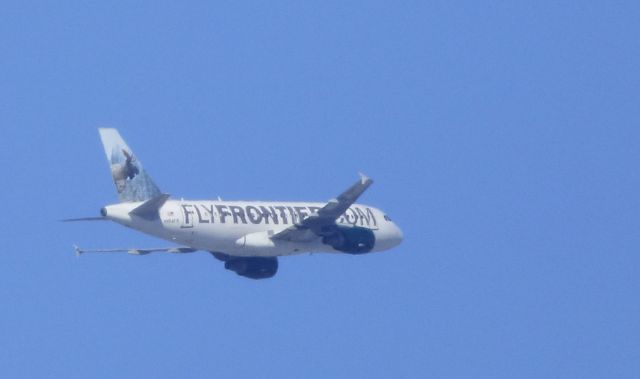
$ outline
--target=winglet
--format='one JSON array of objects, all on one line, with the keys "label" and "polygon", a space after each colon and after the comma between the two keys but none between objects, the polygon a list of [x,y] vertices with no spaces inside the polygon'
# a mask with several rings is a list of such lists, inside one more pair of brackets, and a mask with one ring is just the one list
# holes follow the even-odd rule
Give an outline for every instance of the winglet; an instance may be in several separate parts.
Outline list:
[{"label": "winglet", "polygon": [[371,178],[361,172],[357,173],[359,174],[361,180],[361,184],[365,185],[366,184],[371,182],[372,184],[373,180]]}]

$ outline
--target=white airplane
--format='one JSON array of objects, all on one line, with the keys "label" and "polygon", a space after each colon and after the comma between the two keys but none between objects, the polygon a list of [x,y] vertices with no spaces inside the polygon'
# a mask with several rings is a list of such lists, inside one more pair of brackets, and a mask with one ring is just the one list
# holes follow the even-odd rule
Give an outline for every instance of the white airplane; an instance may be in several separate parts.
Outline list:
[{"label": "white airplane", "polygon": [[225,268],[245,277],[256,279],[270,278],[276,274],[278,267],[277,257],[309,252],[323,252],[361,254],[386,250],[397,246],[403,239],[403,232],[387,215],[377,208],[354,203],[358,198],[374,181],[360,173],[360,179],[343,193],[326,203],[302,202],[179,200],[170,199],[170,195],[161,192],[116,129],[102,127],[99,131],[121,202],[101,208],[101,217],[70,219],[63,221],[81,221],[108,220],[183,246],[162,248],[100,249],[87,250],[76,247],[76,254],[124,252],[137,255],[142,255],[154,252],[189,253],[201,250],[209,252],[216,258],[224,262]]}]

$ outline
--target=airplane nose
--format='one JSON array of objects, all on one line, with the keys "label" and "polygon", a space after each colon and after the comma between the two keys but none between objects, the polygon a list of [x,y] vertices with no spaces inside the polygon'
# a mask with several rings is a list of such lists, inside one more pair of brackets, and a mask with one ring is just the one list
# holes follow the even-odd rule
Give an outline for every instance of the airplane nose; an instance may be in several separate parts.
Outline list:
[{"label": "airplane nose", "polygon": [[397,236],[399,243],[403,241],[404,237],[403,231],[396,225],[397,231]]},{"label": "airplane nose", "polygon": [[400,244],[403,241],[404,235],[401,229],[395,224],[394,225],[393,238],[393,242],[394,246],[396,246]]}]

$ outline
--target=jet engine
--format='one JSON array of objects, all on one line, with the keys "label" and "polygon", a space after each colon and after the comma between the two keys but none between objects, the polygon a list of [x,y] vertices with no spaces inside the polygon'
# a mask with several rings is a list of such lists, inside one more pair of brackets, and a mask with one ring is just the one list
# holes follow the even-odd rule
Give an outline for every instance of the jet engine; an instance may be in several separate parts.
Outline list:
[{"label": "jet engine", "polygon": [[369,252],[372,250],[375,244],[375,237],[373,231],[369,229],[360,227],[351,227],[337,226],[336,228],[322,238],[323,243],[331,246],[336,250],[351,254],[361,254]]},{"label": "jet engine", "polygon": [[236,257],[217,252],[210,252],[214,257],[224,262],[225,262],[225,269],[232,271],[241,276],[253,279],[265,279],[273,277],[277,273],[278,267],[278,261],[276,257]]}]

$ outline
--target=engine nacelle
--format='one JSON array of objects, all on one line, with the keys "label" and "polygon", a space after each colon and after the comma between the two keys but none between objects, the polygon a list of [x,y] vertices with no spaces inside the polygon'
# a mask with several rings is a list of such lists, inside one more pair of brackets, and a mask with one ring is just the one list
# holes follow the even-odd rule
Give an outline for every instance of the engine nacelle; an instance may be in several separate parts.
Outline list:
[{"label": "engine nacelle", "polygon": [[338,226],[333,232],[322,239],[323,243],[331,246],[336,250],[351,254],[361,254],[370,252],[375,247],[375,236],[372,230],[360,227],[352,227]]},{"label": "engine nacelle", "polygon": [[225,263],[225,269],[227,269],[235,272],[239,275],[253,279],[264,279],[273,277],[276,273],[278,269],[278,260],[274,257],[230,257]]}]

